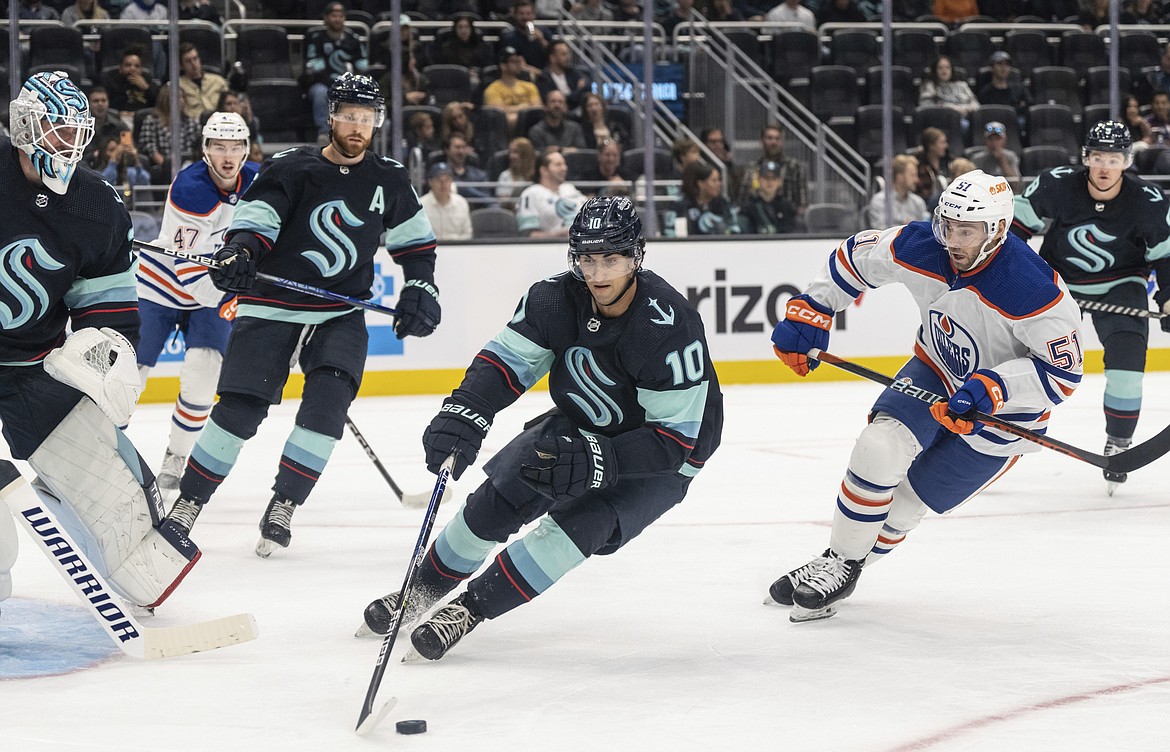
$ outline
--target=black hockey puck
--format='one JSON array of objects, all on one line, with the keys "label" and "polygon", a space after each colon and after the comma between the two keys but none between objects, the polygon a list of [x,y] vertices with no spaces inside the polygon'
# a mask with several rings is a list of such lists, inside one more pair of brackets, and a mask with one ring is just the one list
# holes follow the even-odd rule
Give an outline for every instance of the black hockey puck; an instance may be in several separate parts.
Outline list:
[{"label": "black hockey puck", "polygon": [[410,735],[427,733],[427,724],[425,720],[404,720],[396,723],[396,729],[399,734]]}]

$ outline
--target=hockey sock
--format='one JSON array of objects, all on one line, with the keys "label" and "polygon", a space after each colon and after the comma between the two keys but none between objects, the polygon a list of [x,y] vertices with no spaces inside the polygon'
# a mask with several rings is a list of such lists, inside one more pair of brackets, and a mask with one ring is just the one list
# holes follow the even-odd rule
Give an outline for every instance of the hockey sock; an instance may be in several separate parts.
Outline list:
[{"label": "hockey sock", "polygon": [[470,582],[467,591],[475,606],[475,610],[489,620],[533,599],[574,568],[584,562],[586,558],[555,521],[546,515],[541,521],[538,527],[500,553],[484,573]]},{"label": "hockey sock", "polygon": [[1139,417],[1142,399],[1142,388],[1143,372],[1117,369],[1105,369],[1106,383],[1103,408],[1105,416],[1107,435],[1124,439],[1133,438]]},{"label": "hockey sock", "polygon": [[887,519],[883,522],[875,542],[866,558],[867,568],[893,551],[905,538],[908,533],[918,525],[928,508],[920,499],[912,487],[909,480],[905,479],[894,491]]},{"label": "hockey sock", "polygon": [[222,356],[218,351],[208,348],[195,348],[187,351],[180,373],[180,392],[173,411],[169,448],[175,454],[185,458],[189,455],[199,432],[205,424],[214,404],[215,391],[222,362]]},{"label": "hockey sock", "polygon": [[187,468],[180,482],[180,496],[203,504],[210,498],[235,464],[245,439],[228,432],[219,426],[214,418],[210,418],[200,433],[198,440],[192,449]]},{"label": "hockey sock", "polygon": [[338,439],[295,425],[284,447],[273,490],[277,495],[300,504],[306,499],[314,487],[325,467]]}]

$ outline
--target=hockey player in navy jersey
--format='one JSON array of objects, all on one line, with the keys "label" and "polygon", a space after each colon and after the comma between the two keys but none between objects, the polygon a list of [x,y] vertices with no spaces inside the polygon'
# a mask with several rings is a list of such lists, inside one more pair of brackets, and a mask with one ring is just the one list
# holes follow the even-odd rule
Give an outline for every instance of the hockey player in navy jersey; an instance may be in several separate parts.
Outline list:
[{"label": "hockey player in navy jersey", "polygon": [[[138,281],[142,326],[137,358],[144,381],[169,339],[181,331],[186,349],[180,372],[180,390],[172,415],[170,436],[157,481],[163,494],[177,491],[187,458],[211,410],[234,313],[234,300],[215,287],[205,266],[186,260],[147,253],[140,258]],[[249,188],[260,167],[247,160],[250,132],[241,115],[216,111],[203,127],[203,160],[181,170],[170,188],[157,244],[210,258],[221,248],[240,196]]]},{"label": "hockey player in navy jersey", "polygon": [[[37,476],[32,485],[45,506],[69,532],[122,597],[140,606],[158,605],[175,586],[198,557],[198,551],[187,538],[154,527],[162,512],[153,474],[118,427],[128,422],[141,390],[134,349],[140,331],[131,220],[118,192],[80,162],[95,129],[86,97],[63,72],[41,72],[29,77],[10,106],[10,139],[0,137],[0,178],[5,194],[0,206],[0,420],[11,457],[28,461]],[[16,539],[6,509],[0,513],[0,600],[10,592],[8,572],[15,558]]]},{"label": "hockey player in navy jersey", "polygon": [[[1129,127],[1113,120],[1095,124],[1087,134],[1082,152],[1082,166],[1053,168],[1037,177],[1016,200],[1013,232],[1026,239],[1041,231],[1047,218],[1052,220],[1039,254],[1061,274],[1077,298],[1146,310],[1149,270],[1156,269],[1159,287],[1154,299],[1165,312],[1170,312],[1170,207],[1161,188],[1126,172],[1133,160]],[[1107,438],[1103,454],[1111,455],[1129,448],[1139,418],[1149,330],[1147,319],[1112,313],[1092,312],[1092,323],[1103,346],[1106,383],[1103,405]],[[1126,479],[1126,474],[1104,471],[1109,495]],[[1170,332],[1170,317],[1161,319],[1162,330]]]},{"label": "hockey player in navy jersey", "polygon": [[[493,619],[535,598],[590,556],[614,553],[686,496],[689,484],[719,445],[722,427],[722,397],[698,312],[668,282],[642,267],[644,243],[641,220],[627,197],[597,197],[583,205],[569,231],[569,271],[533,284],[506,327],[477,354],[459,388],[448,397],[422,437],[429,470],[436,473],[448,455],[456,455],[452,475],[456,478],[473,463],[495,416],[547,373],[555,409],[536,418],[485,465],[486,479],[436,538],[422,564],[406,606],[410,621],[478,571],[496,545],[507,542],[523,525],[540,519],[538,527],[500,552],[482,574],[468,582],[466,590],[412,632],[411,640],[419,654],[435,661],[484,619]],[[368,628],[385,634],[399,597],[396,592],[370,604],[365,613]]]},{"label": "hockey player in navy jersey", "polygon": [[193,448],[180,484],[180,495],[167,520],[185,532],[234,465],[243,443],[253,436],[272,404],[279,404],[293,357],[306,375],[301,405],[280,459],[271,499],[260,523],[261,539],[255,552],[263,557],[290,543],[292,512],[308,498],[343,430],[347,411],[360,385],[366,359],[368,338],[363,310],[255,281],[257,271],[323,288],[352,298],[369,299],[374,278],[374,256],[380,240],[405,273],[394,328],[397,337],[431,335],[441,318],[434,276],[436,241],[430,225],[402,164],[368,151],[374,132],[384,121],[386,101],[371,78],[347,73],[336,79],[329,90],[330,142],[326,147],[304,146],[275,154],[238,205],[224,245],[214,256],[222,264],[210,274],[220,290],[238,294],[237,312],[218,387],[219,399]]},{"label": "hockey player in navy jersey", "polygon": [[921,318],[912,357],[897,374],[898,379],[950,399],[932,406],[898,391],[886,390],[871,408],[870,421],[858,439],[836,498],[829,547],[823,555],[781,577],[770,587],[769,601],[794,606],[792,621],[807,621],[833,615],[836,602],[852,593],[863,569],[893,550],[920,521],[927,510],[944,514],[977,494],[1014,464],[1021,454],[1040,448],[966,417],[972,411],[994,414],[1040,432],[1046,427],[1050,410],[1070,396],[1082,377],[1082,355],[1078,333],[1079,311],[1060,277],[1021,240],[1008,232],[1013,216],[1013,194],[1004,178],[973,171],[956,178],[942,194],[931,222],[916,222],[882,231],[867,230],[850,237],[831,254],[824,269],[801,295],[791,298],[772,335],[775,351],[801,377],[820,364],[806,355],[810,349],[826,350],[834,313],[851,305],[865,290],[896,283],[906,287],[920,308]]}]

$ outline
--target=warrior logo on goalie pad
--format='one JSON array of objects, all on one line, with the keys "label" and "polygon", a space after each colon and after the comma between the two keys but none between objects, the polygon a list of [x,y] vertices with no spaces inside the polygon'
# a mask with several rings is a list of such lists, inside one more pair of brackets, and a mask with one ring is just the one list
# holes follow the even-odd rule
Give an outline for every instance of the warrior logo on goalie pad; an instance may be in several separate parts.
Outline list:
[{"label": "warrior logo on goalie pad", "polygon": [[975,370],[979,361],[978,348],[974,339],[967,330],[958,324],[946,314],[932,309],[929,316],[930,326],[930,336],[936,352],[945,368],[959,381],[966,381]]}]

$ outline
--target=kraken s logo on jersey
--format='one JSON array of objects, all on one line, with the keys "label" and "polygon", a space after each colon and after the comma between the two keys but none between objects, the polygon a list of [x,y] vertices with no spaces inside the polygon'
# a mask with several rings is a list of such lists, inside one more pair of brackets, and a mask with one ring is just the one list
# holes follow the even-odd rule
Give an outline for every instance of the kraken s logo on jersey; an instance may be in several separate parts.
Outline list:
[{"label": "kraken s logo on jersey", "polygon": [[962,381],[967,380],[977,367],[978,359],[978,349],[973,337],[945,313],[931,310],[929,316],[929,337],[942,364],[953,376]]},{"label": "kraken s logo on jersey", "polygon": [[62,269],[64,265],[52,258],[37,238],[25,238],[15,241],[0,249],[0,286],[4,287],[0,304],[0,325],[5,329],[17,329],[31,320],[39,320],[48,310],[48,293],[41,283],[29,270],[35,266],[42,270],[51,271]]},{"label": "kraken s logo on jersey", "polygon": [[1113,265],[1115,261],[1115,256],[1101,245],[1113,242],[1117,237],[1103,231],[1094,224],[1073,226],[1067,233],[1067,239],[1071,248],[1078,256],[1068,256],[1067,262],[1083,271],[1092,273],[1099,272]]},{"label": "kraken s logo on jersey", "polygon": [[583,347],[572,347],[567,350],[564,356],[566,365],[572,378],[582,393],[566,392],[569,396],[595,426],[603,427],[624,421],[624,414],[614,400],[600,386],[613,386],[617,384],[600,369],[591,351]]},{"label": "kraken s logo on jersey", "polygon": [[357,250],[350,238],[339,229],[344,225],[353,228],[361,227],[364,223],[352,212],[348,209],[343,200],[336,200],[323,203],[315,208],[311,213],[309,222],[311,231],[320,243],[325,247],[324,251],[310,250],[301,253],[315,265],[324,277],[334,276],[345,270],[353,269],[357,259]]}]

